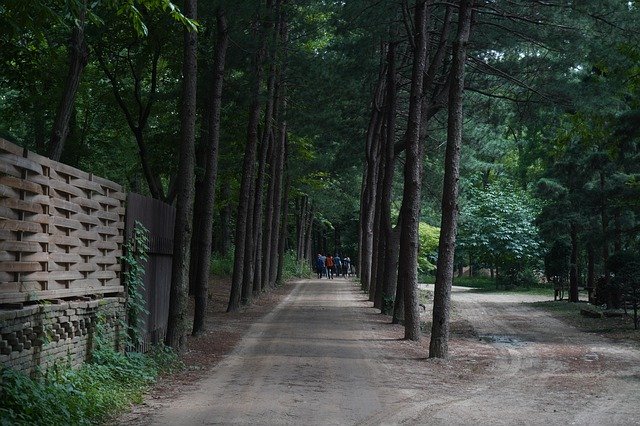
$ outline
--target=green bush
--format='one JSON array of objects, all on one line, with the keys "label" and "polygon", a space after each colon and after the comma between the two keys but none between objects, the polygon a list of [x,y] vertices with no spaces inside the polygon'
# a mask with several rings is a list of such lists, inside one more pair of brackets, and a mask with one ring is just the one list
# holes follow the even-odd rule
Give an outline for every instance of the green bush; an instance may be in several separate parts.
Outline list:
[{"label": "green bush", "polygon": [[291,251],[285,253],[283,267],[282,278],[285,282],[292,279],[297,278],[311,278],[313,275],[313,271],[309,262],[305,260],[297,261],[295,253]]},{"label": "green bush", "polygon": [[77,425],[86,425],[104,421],[107,417],[125,409],[133,403],[140,403],[147,387],[154,382],[159,374],[181,367],[176,355],[169,349],[163,347],[156,349],[147,355],[132,353],[125,354],[109,349],[94,351],[92,362],[84,365],[78,369],[73,369],[66,366],[56,366],[43,375],[33,378],[8,368],[0,368],[0,425],[58,425],[62,424]]},{"label": "green bush", "polygon": [[228,276],[232,275],[233,269],[234,260],[234,256],[233,251],[229,251],[226,256],[222,256],[216,253],[213,254],[211,260],[211,274],[215,276]]},{"label": "green bush", "polygon": [[497,279],[496,283],[498,288],[507,289],[522,288],[526,289],[540,286],[540,280],[531,269],[527,268],[522,269],[518,268],[513,268],[503,272]]}]

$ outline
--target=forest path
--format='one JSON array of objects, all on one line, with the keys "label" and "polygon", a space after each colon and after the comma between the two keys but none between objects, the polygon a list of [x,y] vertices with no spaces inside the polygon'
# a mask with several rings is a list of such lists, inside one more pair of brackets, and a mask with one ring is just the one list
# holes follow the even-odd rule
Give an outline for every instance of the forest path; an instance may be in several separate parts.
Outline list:
[{"label": "forest path", "polygon": [[197,388],[183,395],[145,421],[151,424],[181,425],[202,424],[353,424],[381,405],[378,389],[384,391],[384,386],[376,380],[376,365],[362,340],[367,338],[367,323],[362,319],[372,315],[363,295],[356,291],[352,282],[345,279],[299,281],[287,297],[273,311],[256,322],[250,329],[236,349],[210,372]]},{"label": "forest path", "polygon": [[[298,282],[289,295],[271,312],[253,325],[235,350],[201,380],[174,400],[158,405],[141,423],[178,425],[207,424],[591,424],[640,424],[640,351],[582,332],[555,319],[548,314],[522,303],[541,299],[535,296],[474,293],[457,289],[454,293],[454,309],[450,360],[426,360],[427,337],[418,343],[399,340],[403,328],[388,324],[388,318],[376,313],[354,283],[343,279]],[[424,318],[428,323],[431,313],[427,311]]]}]

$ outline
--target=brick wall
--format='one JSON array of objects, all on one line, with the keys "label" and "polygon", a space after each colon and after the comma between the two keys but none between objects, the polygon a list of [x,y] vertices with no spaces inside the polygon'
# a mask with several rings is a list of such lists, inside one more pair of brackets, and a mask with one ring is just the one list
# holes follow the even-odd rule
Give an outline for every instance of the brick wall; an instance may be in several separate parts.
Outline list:
[{"label": "brick wall", "polygon": [[38,369],[46,370],[55,363],[62,363],[77,367],[87,360],[95,343],[96,334],[99,327],[101,338],[120,349],[121,322],[124,318],[124,299],[120,297],[107,297],[99,300],[54,301],[57,303],[42,303],[11,310],[0,310],[0,364],[29,374]]}]

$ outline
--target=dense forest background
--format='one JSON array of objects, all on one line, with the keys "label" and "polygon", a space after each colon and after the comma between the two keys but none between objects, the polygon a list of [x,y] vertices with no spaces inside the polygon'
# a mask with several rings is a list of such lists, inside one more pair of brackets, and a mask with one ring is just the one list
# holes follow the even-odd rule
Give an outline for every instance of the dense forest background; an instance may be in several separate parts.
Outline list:
[{"label": "dense forest background", "polygon": [[[210,1],[174,3],[166,1],[9,0],[0,5],[0,137],[122,184],[125,188],[176,204],[190,222],[195,198],[195,219],[182,246],[191,244],[192,292],[206,304],[206,285],[196,286],[197,261],[207,266],[211,244],[217,258],[234,258],[231,311],[277,282],[285,253],[310,265],[318,252],[351,256],[360,272],[361,284],[378,306],[410,324],[413,305],[405,309],[407,290],[438,272],[437,282],[451,281],[451,272],[489,270],[500,286],[524,286],[545,280],[568,285],[570,300],[577,301],[579,286],[595,289],[596,303],[618,305],[630,294],[638,295],[639,245],[640,1],[587,1],[330,1],[326,0]],[[192,141],[191,166],[184,149]],[[200,245],[201,232],[213,237]]]}]

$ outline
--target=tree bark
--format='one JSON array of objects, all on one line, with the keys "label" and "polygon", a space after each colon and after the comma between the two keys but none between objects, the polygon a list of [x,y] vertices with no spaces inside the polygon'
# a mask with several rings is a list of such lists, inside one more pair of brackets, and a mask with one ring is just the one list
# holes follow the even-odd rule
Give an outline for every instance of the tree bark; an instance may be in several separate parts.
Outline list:
[{"label": "tree bark", "polygon": [[460,151],[462,143],[463,119],[463,104],[466,52],[470,34],[473,4],[474,0],[461,0],[459,4],[458,23],[458,34],[453,47],[451,71],[451,82],[449,96],[449,106],[447,144],[445,158],[445,169],[442,204],[442,214],[434,300],[432,329],[429,351],[429,358],[444,358],[448,356],[448,343],[450,327],[451,291],[454,267],[454,259],[458,213],[458,191],[460,159]]},{"label": "tree bark", "polygon": [[255,270],[255,266],[254,262],[255,258],[254,254],[255,246],[254,244],[255,232],[253,221],[253,217],[256,201],[255,197],[256,191],[256,182],[253,178],[249,190],[250,196],[245,231],[245,237],[244,266],[242,282],[242,286],[241,303],[244,305],[250,304],[252,299],[253,289],[253,282]]},{"label": "tree bark", "polygon": [[394,231],[391,219],[391,211],[393,184],[395,172],[395,157],[394,148],[396,136],[395,128],[396,124],[397,97],[396,42],[392,41],[389,45],[387,60],[387,75],[386,118],[386,145],[383,152],[383,158],[385,165],[385,172],[381,196],[381,232],[384,233],[385,247],[382,263],[382,271],[378,274],[380,279],[382,306],[381,311],[384,315],[390,313],[390,308],[385,302],[390,300],[395,296],[397,281],[397,268],[399,244],[399,234]]},{"label": "tree bark", "polygon": [[381,106],[384,89],[385,64],[381,64],[380,76],[373,96],[371,117],[367,131],[365,151],[365,167],[361,192],[358,266],[362,289],[368,292],[370,284],[373,244],[373,217],[372,206],[375,200],[375,191],[380,150],[379,145],[380,132],[382,124]]},{"label": "tree bark", "polygon": [[[290,178],[288,171],[288,156],[287,113],[287,86],[285,82],[287,71],[287,51],[285,47],[283,56],[278,89],[279,97],[278,117],[279,123],[278,135],[276,139],[275,172],[273,177],[274,187],[273,225],[270,244],[272,256],[269,273],[265,278],[270,286],[274,286],[282,280],[283,260],[284,254],[287,249]],[[289,40],[289,31],[286,19],[282,17],[281,34],[282,43],[286,46]]]},{"label": "tree bark", "polygon": [[89,51],[84,37],[87,8],[87,1],[83,0],[79,13],[77,23],[73,28],[70,42],[69,67],[62,98],[57,110],[56,118],[53,125],[49,147],[49,158],[56,161],[60,160],[69,131],[69,123],[74,106],[75,99],[83,71],[88,61]]},{"label": "tree bark", "polygon": [[[369,283],[369,300],[374,302],[374,307],[380,309],[382,302],[382,294],[381,283],[379,278],[382,274],[381,260],[384,255],[385,245],[385,239],[382,231],[381,220],[381,214],[382,204],[380,195],[382,191],[385,169],[385,164],[381,154],[378,163],[378,168],[375,193],[377,194],[373,202],[374,218],[372,231],[373,231],[371,259],[371,269]],[[381,129],[384,134],[380,142],[380,151],[382,152],[386,143],[386,133],[384,124]]]},{"label": "tree bark", "polygon": [[420,337],[420,330],[418,306],[417,271],[418,248],[419,244],[418,235],[418,229],[420,217],[421,181],[422,161],[420,143],[421,115],[421,102],[423,94],[423,76],[426,69],[428,36],[427,25],[430,7],[427,7],[426,0],[421,0],[416,3],[414,20],[415,20],[414,51],[406,139],[406,159],[404,171],[404,182],[403,199],[400,213],[402,217],[400,237],[398,285],[403,286],[404,302],[405,339],[417,341]]},{"label": "tree bark", "polygon": [[592,302],[591,297],[595,288],[595,250],[592,244],[590,242],[587,247],[587,284],[586,286],[589,290],[589,294],[590,298],[589,302]]},{"label": "tree bark", "polygon": [[[279,200],[274,211],[275,223],[274,228],[279,231],[275,233],[275,240],[272,242],[274,247],[277,247],[277,256],[275,260],[275,264],[272,268],[272,286],[282,282],[283,264],[284,254],[287,246],[288,230],[288,222],[290,183],[291,178],[288,172],[288,149],[287,122],[283,121],[281,125],[281,139],[278,170],[279,170],[277,184],[279,183],[276,193],[277,199]],[[282,185],[283,177],[286,173],[286,178],[284,188]],[[286,101],[282,107],[286,107]]]},{"label": "tree bark", "polygon": [[247,130],[247,142],[245,148],[243,164],[243,172],[240,186],[238,208],[236,219],[236,231],[234,261],[231,289],[227,312],[233,312],[239,310],[243,287],[246,298],[245,268],[247,228],[251,211],[251,201],[253,197],[252,188],[254,184],[256,155],[258,140],[258,129],[260,114],[260,90],[262,79],[263,67],[266,45],[266,30],[261,33],[262,40],[260,46],[253,56],[253,69],[252,74],[253,78],[251,92],[251,100]]},{"label": "tree bark", "polygon": [[202,142],[207,147],[205,175],[200,194],[196,194],[196,199],[201,202],[195,204],[201,206],[201,228],[198,229],[199,243],[198,255],[199,259],[195,262],[196,270],[194,275],[195,308],[192,334],[197,335],[205,330],[205,316],[208,297],[208,286],[212,245],[213,221],[216,182],[218,165],[218,148],[220,132],[220,117],[222,102],[222,92],[227,49],[228,45],[228,30],[224,9],[219,8],[217,14],[217,39],[213,72],[213,86],[210,91],[209,110],[206,128],[203,129]]},{"label": "tree bark", "polygon": [[576,224],[571,224],[570,234],[571,238],[570,272],[569,298],[569,302],[577,303],[579,301],[578,286],[578,276],[577,272],[578,256],[578,232]]},{"label": "tree bark", "polygon": [[[176,214],[169,308],[169,313],[165,343],[178,351],[182,350],[186,342],[187,297],[190,260],[190,247],[192,232],[192,227],[194,192],[195,138],[197,79],[197,32],[184,29],[183,83],[182,92],[181,121],[181,139],[178,184],[178,200]],[[196,19],[197,11],[197,0],[185,0],[185,15],[192,19]]]},{"label": "tree bark", "polygon": [[229,179],[224,179],[222,185],[221,192],[221,196],[225,204],[221,211],[220,216],[221,225],[220,250],[221,256],[225,257],[228,253],[231,246],[231,214],[230,189]]}]

